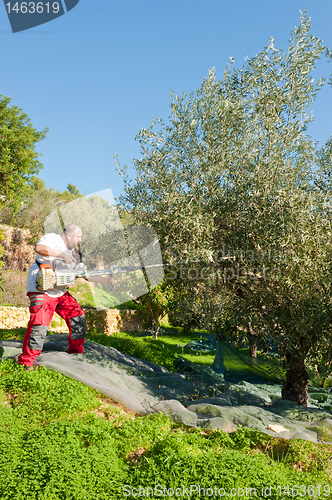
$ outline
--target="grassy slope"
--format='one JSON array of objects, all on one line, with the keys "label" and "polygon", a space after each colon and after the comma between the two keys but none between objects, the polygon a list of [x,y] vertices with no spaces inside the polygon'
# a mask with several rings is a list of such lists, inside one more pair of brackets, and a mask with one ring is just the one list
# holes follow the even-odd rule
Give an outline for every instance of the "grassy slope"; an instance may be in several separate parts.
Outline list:
[{"label": "grassy slope", "polygon": [[[231,434],[219,431],[203,432],[199,429],[190,429],[175,423],[163,415],[137,416],[95,391],[58,373],[42,368],[28,373],[10,361],[0,363],[0,499],[38,499],[118,499],[131,489],[166,484],[167,488],[196,485],[206,488],[217,486],[224,489],[253,487],[257,488],[257,496],[261,496],[261,488],[272,485],[270,499],[290,498],[285,486],[303,485],[301,492],[312,498],[331,498],[326,487],[319,496],[318,484],[327,485],[332,483],[332,446],[315,444],[298,440],[273,439],[255,430],[243,429]],[[150,338],[137,338],[129,334],[119,334],[112,337],[89,335],[89,339],[119,348],[139,357],[170,366],[176,354],[187,357],[179,345],[192,340],[191,336],[163,336],[157,343]],[[0,338],[22,338],[24,329],[13,331],[0,331]],[[187,354],[193,361],[207,362],[209,355]],[[192,498],[199,498],[198,492],[192,491]]]},{"label": "grassy slope", "polygon": [[[4,291],[0,287],[0,304],[5,306],[24,307],[29,307],[29,301],[26,294],[26,288],[27,272],[7,270],[2,272],[3,284]],[[91,289],[88,283],[83,279],[78,279],[75,284],[69,287],[71,293],[80,303],[83,307],[88,309],[95,307],[95,303]],[[117,303],[113,296],[105,292],[97,286],[95,287],[95,291],[99,296],[99,301],[105,303],[105,307],[110,307]],[[121,304],[120,308],[125,308],[130,309],[135,308],[135,304],[133,303]]]}]

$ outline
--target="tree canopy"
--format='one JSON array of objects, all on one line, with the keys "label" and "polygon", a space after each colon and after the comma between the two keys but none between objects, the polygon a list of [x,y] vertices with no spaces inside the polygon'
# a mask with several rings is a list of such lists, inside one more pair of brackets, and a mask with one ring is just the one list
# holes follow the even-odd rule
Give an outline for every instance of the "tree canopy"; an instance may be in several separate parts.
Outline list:
[{"label": "tree canopy", "polygon": [[46,127],[42,132],[34,128],[28,116],[21,109],[16,106],[10,106],[11,98],[0,95],[0,200],[0,204],[11,203],[15,210],[18,207],[26,195],[33,177],[38,173],[42,166],[38,159],[38,154],[35,148],[37,143],[45,137],[48,130]]},{"label": "tree canopy", "polygon": [[129,181],[123,168],[126,186],[121,202],[143,224],[156,228],[169,270],[167,276],[178,294],[179,311],[194,318],[196,323],[224,336],[234,336],[243,331],[275,345],[287,371],[287,379],[283,387],[283,397],[307,405],[308,376],[305,361],[319,352],[331,355],[332,294],[331,283],[331,139],[321,150],[306,131],[313,117],[308,115],[308,108],[325,82],[324,78],[313,79],[317,60],[329,52],[320,39],[312,35],[310,19],[303,13],[299,25],[291,34],[287,52],[276,48],[273,40],[256,56],[246,61],[242,69],[236,68],[232,59],[228,65],[221,80],[217,80],[215,71],[211,70],[196,93],[181,96],[171,95],[171,115],[169,123],[154,119],[149,128],[141,130],[137,137],[141,147],[142,158],[134,161],[137,175],[134,182]]}]

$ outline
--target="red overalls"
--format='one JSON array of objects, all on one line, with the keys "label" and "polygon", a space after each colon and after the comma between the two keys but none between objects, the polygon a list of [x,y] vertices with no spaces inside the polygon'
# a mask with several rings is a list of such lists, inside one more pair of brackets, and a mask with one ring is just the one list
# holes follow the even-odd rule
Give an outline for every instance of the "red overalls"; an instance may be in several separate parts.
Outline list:
[{"label": "red overalls", "polygon": [[84,349],[83,345],[85,338],[85,315],[84,311],[76,300],[67,292],[60,297],[51,297],[44,292],[29,292],[28,294],[30,301],[30,318],[23,342],[23,352],[18,358],[18,363],[32,367],[35,357],[41,354],[48,327],[52,319],[54,312],[56,312],[65,320],[69,330],[69,337],[68,341],[69,345],[68,353],[82,353]]}]

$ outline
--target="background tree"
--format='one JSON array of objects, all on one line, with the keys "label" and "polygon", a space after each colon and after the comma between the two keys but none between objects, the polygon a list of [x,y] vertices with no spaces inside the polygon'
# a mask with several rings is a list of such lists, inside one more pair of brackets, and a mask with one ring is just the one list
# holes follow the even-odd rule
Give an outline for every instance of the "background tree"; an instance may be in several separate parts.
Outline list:
[{"label": "background tree", "polygon": [[[31,179],[43,167],[38,160],[38,154],[35,150],[36,144],[46,136],[47,128],[42,131],[38,131],[33,127],[29,118],[22,110],[15,106],[9,106],[10,98],[0,95],[0,212],[5,212],[8,216],[8,212],[15,211],[22,201],[27,192]],[[4,250],[0,244],[0,256]],[[3,280],[0,275],[0,282]],[[0,266],[4,264],[1,261]],[[4,237],[2,233],[0,237]]]},{"label": "background tree", "polygon": [[2,213],[2,221],[6,224],[23,228],[30,230],[32,241],[36,243],[40,237],[44,232],[44,223],[48,215],[57,208],[81,196],[76,187],[70,184],[64,192],[51,188],[46,188],[44,181],[36,176],[30,179],[30,185],[26,192],[26,195],[21,202],[20,206],[15,209],[13,205],[8,202]]},{"label": "background tree", "polygon": [[45,137],[48,130],[46,127],[43,131],[39,131],[33,127],[29,117],[18,107],[9,105],[11,98],[0,95],[0,204],[10,203],[15,211],[27,194],[32,178],[37,174],[43,165],[38,161],[38,154],[35,149],[37,143]]},{"label": "background tree", "polygon": [[287,53],[275,48],[273,41],[240,69],[235,68],[233,61],[227,66],[222,80],[217,80],[212,70],[196,93],[178,97],[172,94],[170,122],[166,125],[160,120],[153,120],[149,129],[142,129],[137,138],[141,146],[142,159],[135,161],[137,176],[133,184],[126,178],[125,169],[119,171],[125,176],[126,190],[121,200],[125,209],[130,210],[142,224],[149,224],[156,229],[169,267],[168,277],[183,298],[180,309],[199,318],[199,325],[228,336],[234,336],[251,328],[260,339],[274,341],[287,372],[287,378],[282,391],[282,397],[306,405],[309,379],[305,360],[325,351],[331,337],[332,293],[330,281],[331,263],[331,220],[329,170],[331,163],[330,141],[321,151],[305,131],[313,118],[306,113],[325,79],[313,80],[313,73],[317,61],[327,50],[319,39],[310,33],[311,21],[304,13],[300,20],[300,26],[292,32]]}]

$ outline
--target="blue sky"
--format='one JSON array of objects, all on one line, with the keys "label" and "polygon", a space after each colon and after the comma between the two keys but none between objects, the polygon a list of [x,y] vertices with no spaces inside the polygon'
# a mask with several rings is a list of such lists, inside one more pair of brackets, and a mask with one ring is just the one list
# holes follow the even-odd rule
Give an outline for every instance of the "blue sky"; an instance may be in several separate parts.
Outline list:
[{"label": "blue sky", "polygon": [[[245,56],[252,57],[268,44],[270,36],[274,37],[276,47],[286,47],[290,32],[299,22],[300,9],[312,17],[313,33],[332,49],[332,0],[291,0],[274,2],[267,0],[145,0],[80,0],[79,4],[64,16],[36,28],[15,34],[11,32],[4,4],[0,6],[1,81],[0,94],[11,97],[13,104],[22,108],[29,116],[34,126],[39,129],[49,127],[47,138],[36,146],[45,167],[40,173],[47,186],[64,190],[69,183],[75,184],[84,195],[110,187],[116,197],[123,189],[122,181],[115,169],[113,155],[117,154],[121,164],[129,165],[129,175],[135,176],[131,160],[140,157],[139,146],[133,139],[142,127],[148,127],[152,117],[168,118],[171,88],[177,95],[197,90],[211,67],[216,67],[218,77],[222,77],[223,71],[231,56],[235,58],[235,66],[242,66]],[[313,109],[315,119],[309,133],[323,145],[332,133],[332,88],[326,85],[319,95]],[[322,62],[318,72],[328,77],[332,70],[332,63]]]}]

